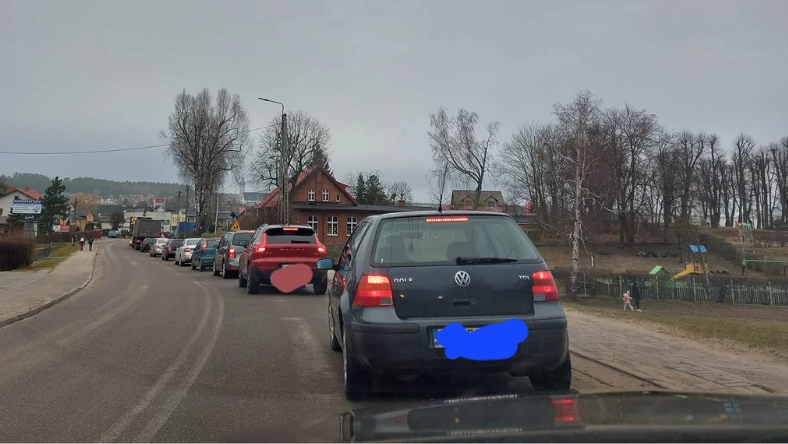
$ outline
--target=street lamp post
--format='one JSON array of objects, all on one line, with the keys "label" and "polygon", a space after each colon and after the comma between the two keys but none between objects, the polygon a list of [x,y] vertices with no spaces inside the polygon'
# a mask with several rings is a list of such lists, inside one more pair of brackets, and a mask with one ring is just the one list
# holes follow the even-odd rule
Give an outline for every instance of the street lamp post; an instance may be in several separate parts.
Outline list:
[{"label": "street lamp post", "polygon": [[287,164],[289,145],[287,126],[287,116],[285,113],[285,108],[283,103],[258,96],[258,99],[267,102],[281,105],[281,128],[280,151],[280,156],[279,177],[278,184],[280,192],[281,200],[279,208],[281,219],[285,224],[289,224],[289,195],[287,175]]}]

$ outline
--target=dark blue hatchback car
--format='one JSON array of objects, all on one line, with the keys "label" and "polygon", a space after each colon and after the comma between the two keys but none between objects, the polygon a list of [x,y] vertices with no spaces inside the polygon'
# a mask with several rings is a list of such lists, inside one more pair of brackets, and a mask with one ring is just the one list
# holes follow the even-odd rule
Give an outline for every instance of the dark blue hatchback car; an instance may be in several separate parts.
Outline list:
[{"label": "dark blue hatchback car", "polygon": [[[371,393],[375,375],[388,373],[413,374],[451,370],[478,370],[488,372],[508,372],[514,376],[528,376],[536,389],[568,390],[571,382],[571,365],[568,349],[567,321],[559,300],[558,289],[551,273],[535,246],[509,215],[491,212],[428,212],[393,213],[368,217],[360,223],[348,241],[339,260],[327,258],[318,261],[318,269],[334,270],[328,305],[328,331],[331,348],[343,352],[345,394],[351,400]],[[454,350],[450,359],[435,335],[449,324],[461,324],[468,332],[512,320],[528,327],[525,341],[510,345],[513,355],[503,358],[480,360],[458,357]],[[474,336],[476,342],[491,335]]]}]

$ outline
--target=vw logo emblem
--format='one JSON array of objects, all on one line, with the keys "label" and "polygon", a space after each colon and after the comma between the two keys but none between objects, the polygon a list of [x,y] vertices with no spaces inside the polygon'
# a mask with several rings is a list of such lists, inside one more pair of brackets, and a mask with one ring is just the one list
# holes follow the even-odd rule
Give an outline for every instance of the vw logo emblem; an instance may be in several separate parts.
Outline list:
[{"label": "vw logo emblem", "polygon": [[454,279],[456,284],[461,287],[467,287],[470,283],[470,275],[465,271],[458,271],[455,275]]}]

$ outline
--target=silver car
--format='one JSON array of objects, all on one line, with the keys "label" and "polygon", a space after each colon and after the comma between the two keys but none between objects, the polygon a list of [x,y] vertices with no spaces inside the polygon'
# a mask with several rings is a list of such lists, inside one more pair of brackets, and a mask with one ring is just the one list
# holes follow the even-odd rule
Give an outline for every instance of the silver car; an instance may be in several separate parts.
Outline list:
[{"label": "silver car", "polygon": [[202,239],[200,238],[189,238],[176,250],[175,259],[175,264],[177,265],[184,266],[191,263],[192,254],[195,247]]},{"label": "silver car", "polygon": [[163,251],[164,245],[170,240],[166,238],[157,238],[151,248],[148,254],[152,257],[156,257],[161,255]]}]

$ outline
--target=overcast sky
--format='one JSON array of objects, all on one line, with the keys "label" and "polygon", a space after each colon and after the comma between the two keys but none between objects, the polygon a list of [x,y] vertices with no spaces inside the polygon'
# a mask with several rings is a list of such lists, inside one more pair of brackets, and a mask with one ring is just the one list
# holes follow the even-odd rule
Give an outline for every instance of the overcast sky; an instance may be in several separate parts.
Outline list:
[{"label": "overcast sky", "polygon": [[[122,148],[161,143],[157,133],[165,128],[179,90],[224,89],[240,94],[254,127],[265,126],[280,108],[255,100],[260,95],[284,102],[289,110],[304,109],[331,128],[332,167],[341,181],[349,171],[381,169],[385,180],[404,180],[412,185],[416,199],[427,200],[425,175],[432,165],[428,140],[429,112],[446,105],[453,113],[459,106],[479,113],[482,123],[501,121],[501,141],[523,122],[550,120],[552,104],[570,100],[580,90],[589,89],[607,105],[631,104],[654,113],[670,128],[718,133],[727,148],[740,130],[764,144],[788,135],[788,1],[505,1],[483,0],[411,1],[402,0],[316,1],[75,1],[0,0],[0,151],[65,151]],[[177,181],[177,174],[159,149],[98,155],[24,156],[0,154],[0,174],[34,172],[65,177],[89,176],[119,180]]]}]

